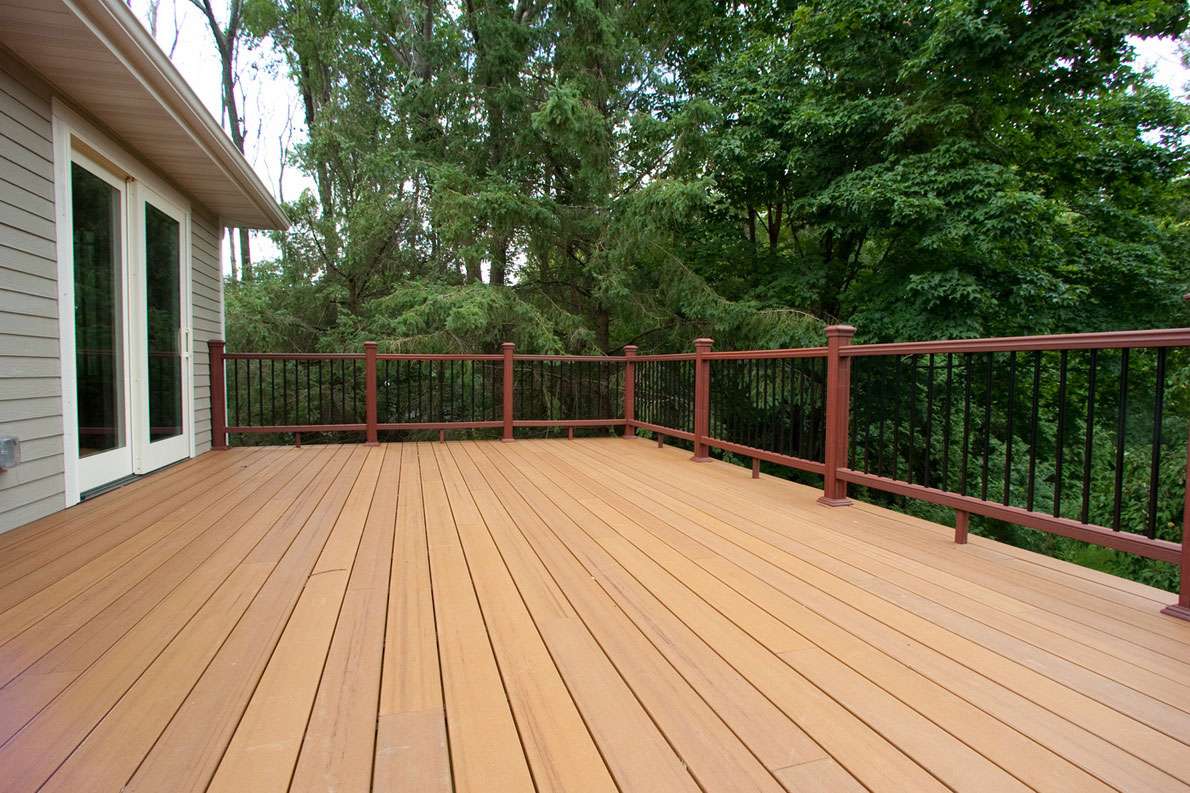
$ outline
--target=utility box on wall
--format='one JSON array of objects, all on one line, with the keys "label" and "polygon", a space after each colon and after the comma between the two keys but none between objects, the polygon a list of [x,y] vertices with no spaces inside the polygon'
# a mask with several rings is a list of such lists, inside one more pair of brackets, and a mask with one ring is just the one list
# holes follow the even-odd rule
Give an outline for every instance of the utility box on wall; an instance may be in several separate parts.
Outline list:
[{"label": "utility box on wall", "polygon": [[20,461],[20,439],[14,436],[4,435],[0,435],[0,470],[4,470],[14,468]]}]

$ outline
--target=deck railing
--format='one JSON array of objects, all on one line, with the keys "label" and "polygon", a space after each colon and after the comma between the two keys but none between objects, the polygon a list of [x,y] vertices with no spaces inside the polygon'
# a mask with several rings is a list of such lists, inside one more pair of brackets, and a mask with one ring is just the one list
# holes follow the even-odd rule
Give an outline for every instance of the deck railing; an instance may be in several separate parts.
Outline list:
[{"label": "deck railing", "polygon": [[711,448],[751,459],[755,477],[764,461],[823,476],[823,505],[847,506],[849,484],[954,509],[956,542],[964,543],[972,513],[1175,564],[1182,571],[1178,604],[1164,611],[1190,620],[1190,554],[1187,549],[1190,401],[1182,378],[1190,373],[1190,329],[863,345],[851,345],[854,327],[832,326],[825,347],[758,351],[714,351],[711,339],[697,339],[693,353],[641,355],[630,345],[622,356],[518,355],[507,342],[498,355],[381,354],[370,341],[362,354],[226,353],[220,340],[210,342],[213,446],[226,449],[229,433],[287,433],[300,445],[302,433],[357,432],[374,444],[382,431],[495,429],[511,441],[517,428],[622,427],[626,438],[640,430],[691,443],[694,461],[708,460]]}]

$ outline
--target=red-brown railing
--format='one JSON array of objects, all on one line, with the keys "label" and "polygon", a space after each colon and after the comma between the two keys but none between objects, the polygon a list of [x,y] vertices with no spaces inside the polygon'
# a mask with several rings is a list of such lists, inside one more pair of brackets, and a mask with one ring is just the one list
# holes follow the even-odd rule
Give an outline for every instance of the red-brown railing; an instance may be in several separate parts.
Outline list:
[{"label": "red-brown railing", "polygon": [[210,341],[213,446],[226,449],[229,434],[287,434],[300,444],[303,434],[334,432],[363,433],[366,443],[377,444],[380,432],[409,431],[501,430],[504,439],[511,440],[516,428],[577,428],[627,425],[631,412],[632,388],[625,389],[625,373],[631,378],[633,346],[622,356],[517,355],[511,342],[504,345],[501,354],[380,354],[374,342],[365,343],[364,353],[227,353],[221,340]]},{"label": "red-brown railing", "polygon": [[210,342],[213,445],[225,449],[229,433],[288,433],[300,444],[302,432],[359,432],[368,443],[377,443],[381,431],[497,429],[510,442],[517,428],[623,427],[626,438],[641,430],[691,443],[694,461],[708,460],[711,448],[751,459],[755,477],[762,461],[823,476],[822,505],[847,506],[849,485],[928,502],[955,510],[955,542],[966,542],[969,515],[979,515],[1174,564],[1181,570],[1178,604],[1164,611],[1190,620],[1190,554],[1187,550],[1190,401],[1180,377],[1190,373],[1190,329],[865,345],[852,345],[853,327],[828,327],[826,347],[759,351],[714,351],[711,339],[697,339],[693,353],[641,355],[630,345],[623,356],[517,355],[511,343],[489,355],[380,354],[371,342],[362,354],[225,353],[221,341]]}]

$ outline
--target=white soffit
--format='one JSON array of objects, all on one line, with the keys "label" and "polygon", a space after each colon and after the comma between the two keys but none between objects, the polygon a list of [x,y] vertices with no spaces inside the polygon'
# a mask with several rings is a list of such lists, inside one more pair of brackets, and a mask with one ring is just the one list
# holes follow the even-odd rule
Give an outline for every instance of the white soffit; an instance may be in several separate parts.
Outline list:
[{"label": "white soffit", "polygon": [[102,125],[136,154],[227,225],[266,229],[284,229],[289,225],[277,202],[164,53],[121,0],[0,0],[0,43],[40,74],[59,93]]}]

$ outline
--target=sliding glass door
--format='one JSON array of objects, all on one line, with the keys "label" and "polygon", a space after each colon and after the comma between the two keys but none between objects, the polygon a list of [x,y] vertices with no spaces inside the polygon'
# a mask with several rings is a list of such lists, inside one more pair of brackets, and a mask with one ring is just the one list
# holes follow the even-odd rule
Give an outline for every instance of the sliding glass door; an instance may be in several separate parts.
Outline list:
[{"label": "sliding glass door", "polygon": [[142,424],[144,467],[151,470],[187,456],[189,451],[189,429],[186,425],[186,399],[188,378],[183,284],[182,280],[184,215],[180,209],[159,196],[141,187],[139,213],[142,223],[143,323],[143,381],[140,391],[142,406],[139,419]]},{"label": "sliding glass door", "polygon": [[70,169],[70,185],[73,258],[75,396],[79,491],[85,492],[136,473],[146,472],[189,456],[189,358],[185,266],[185,211],[142,184],[121,178],[87,156],[73,152]]},{"label": "sliding glass door", "polygon": [[80,490],[85,491],[131,474],[133,467],[128,398],[128,340],[126,316],[125,224],[127,191],[124,182],[95,163],[77,155],[71,164],[71,199],[73,258],[74,319],[77,423]]}]

